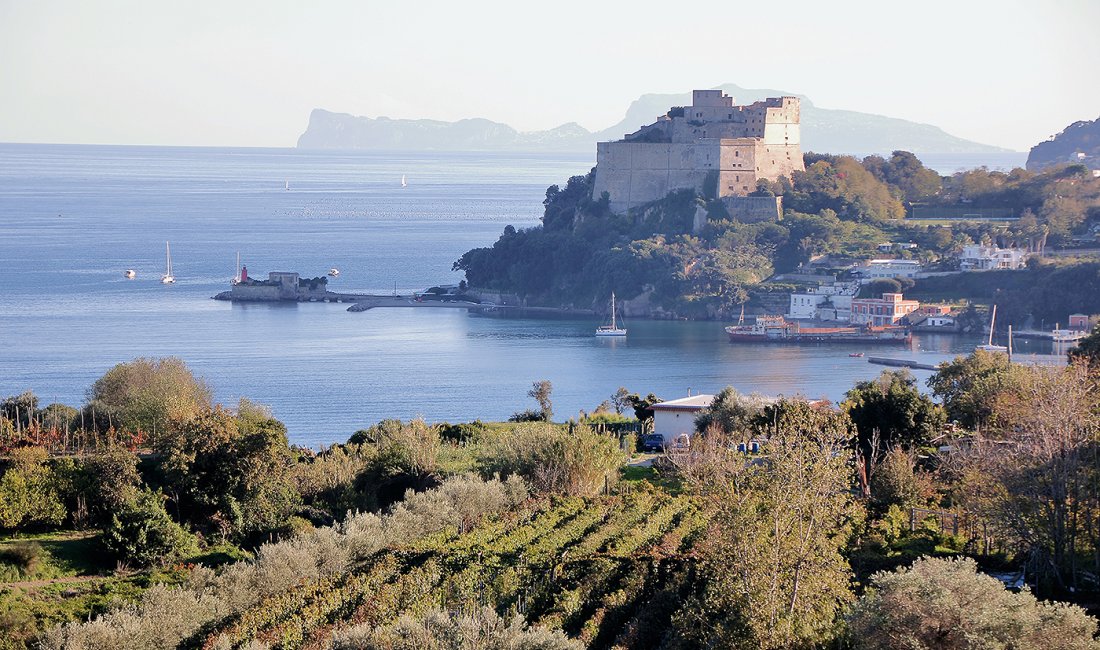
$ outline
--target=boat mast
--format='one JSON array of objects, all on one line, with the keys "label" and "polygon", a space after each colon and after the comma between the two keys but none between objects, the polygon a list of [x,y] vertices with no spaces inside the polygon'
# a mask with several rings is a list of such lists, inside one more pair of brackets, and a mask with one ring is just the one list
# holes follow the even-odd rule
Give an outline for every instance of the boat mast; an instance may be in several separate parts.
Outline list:
[{"label": "boat mast", "polygon": [[615,295],[613,291],[611,294],[611,328],[616,330],[616,314]]},{"label": "boat mast", "polygon": [[170,242],[166,241],[166,275],[171,277],[172,273],[170,254],[170,248],[169,243]]},{"label": "boat mast", "polygon": [[994,332],[996,313],[997,307],[994,303],[992,310],[991,320],[989,333],[988,340],[988,345],[992,347],[992,341]]}]

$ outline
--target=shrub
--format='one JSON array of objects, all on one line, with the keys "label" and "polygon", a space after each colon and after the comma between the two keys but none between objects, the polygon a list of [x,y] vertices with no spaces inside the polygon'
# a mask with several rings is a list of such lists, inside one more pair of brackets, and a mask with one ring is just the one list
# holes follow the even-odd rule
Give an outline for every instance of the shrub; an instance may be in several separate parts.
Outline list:
[{"label": "shrub", "polygon": [[517,474],[527,480],[538,491],[563,493],[569,495],[591,495],[604,487],[606,480],[617,477],[617,471],[626,460],[616,439],[596,434],[586,427],[577,427],[573,434],[559,427],[520,425],[501,433],[485,443],[480,451],[479,462],[485,474],[506,476]]},{"label": "shrub", "polygon": [[44,556],[45,552],[41,545],[35,542],[16,542],[0,548],[0,562],[10,563],[24,576],[33,575]]},{"label": "shrub", "polygon": [[977,573],[977,564],[970,558],[940,559],[926,557],[916,561],[911,567],[893,572],[880,572],[871,578],[872,588],[859,600],[850,617],[850,640],[856,648],[898,648],[946,650],[993,647],[1083,649],[1100,647],[1094,639],[1098,622],[1079,607],[1062,603],[1038,601],[1030,592],[1012,593],[995,578]]},{"label": "shrub", "polygon": [[513,650],[579,650],[584,647],[580,642],[570,640],[562,631],[551,631],[541,628],[528,628],[519,615],[505,621],[491,609],[486,607],[466,613],[431,611],[420,617],[403,616],[391,624],[374,628],[365,623],[333,634],[333,650],[466,650],[472,648],[507,648]]},{"label": "shrub", "polygon": [[112,516],[110,523],[104,529],[103,542],[109,552],[122,562],[143,567],[165,565],[178,559],[186,553],[195,549],[194,539],[178,524],[172,520],[165,509],[163,494],[146,489]]}]

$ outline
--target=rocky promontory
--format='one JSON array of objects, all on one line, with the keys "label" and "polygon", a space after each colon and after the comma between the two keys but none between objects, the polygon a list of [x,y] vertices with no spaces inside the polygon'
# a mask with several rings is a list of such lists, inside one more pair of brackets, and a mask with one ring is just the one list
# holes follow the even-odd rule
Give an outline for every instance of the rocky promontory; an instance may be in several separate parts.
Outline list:
[{"label": "rocky promontory", "polygon": [[1047,167],[1063,164],[1083,164],[1094,170],[1100,169],[1100,117],[1096,120],[1075,122],[1050,139],[1031,148],[1026,165],[1027,170],[1037,171]]}]

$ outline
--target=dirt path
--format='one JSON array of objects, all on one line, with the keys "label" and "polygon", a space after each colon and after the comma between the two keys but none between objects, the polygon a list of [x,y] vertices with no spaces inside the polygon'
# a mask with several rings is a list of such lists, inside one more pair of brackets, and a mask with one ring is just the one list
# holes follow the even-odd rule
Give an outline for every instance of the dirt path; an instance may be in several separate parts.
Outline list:
[{"label": "dirt path", "polygon": [[63,583],[82,583],[107,578],[103,576],[92,575],[90,576],[77,576],[25,581],[0,583],[0,589],[17,588],[34,588]]}]

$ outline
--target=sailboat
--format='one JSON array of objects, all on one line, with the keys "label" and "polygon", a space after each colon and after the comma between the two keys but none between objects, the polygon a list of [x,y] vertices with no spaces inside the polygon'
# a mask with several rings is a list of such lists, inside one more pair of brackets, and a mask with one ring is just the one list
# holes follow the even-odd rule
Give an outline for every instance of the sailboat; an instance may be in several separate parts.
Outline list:
[{"label": "sailboat", "polygon": [[285,183],[285,191],[289,191],[290,190],[289,185],[289,180],[286,180]]},{"label": "sailboat", "polygon": [[976,347],[976,350],[980,350],[988,352],[1002,352],[1007,353],[1009,349],[1005,346],[995,345],[992,343],[996,316],[997,305],[993,305],[987,344],[980,345]]},{"label": "sailboat", "polygon": [[132,269],[127,269],[124,273],[124,277],[128,279],[134,279],[136,276],[136,271]]},{"label": "sailboat", "polygon": [[402,174],[401,183],[401,187],[403,188],[407,187],[407,183],[406,176]]},{"label": "sailboat", "polygon": [[166,273],[163,275],[161,280],[162,284],[170,284],[175,283],[175,279],[172,273],[172,269],[171,262],[169,242],[166,241]]},{"label": "sailboat", "polygon": [[238,250],[236,260],[235,274],[233,279],[231,283],[235,285],[240,283],[242,278],[241,272],[240,254]]},{"label": "sailboat", "polygon": [[616,304],[614,291],[611,295],[611,313],[610,324],[599,326],[594,333],[598,337],[618,337],[627,335],[627,329],[618,327],[616,319]]}]

